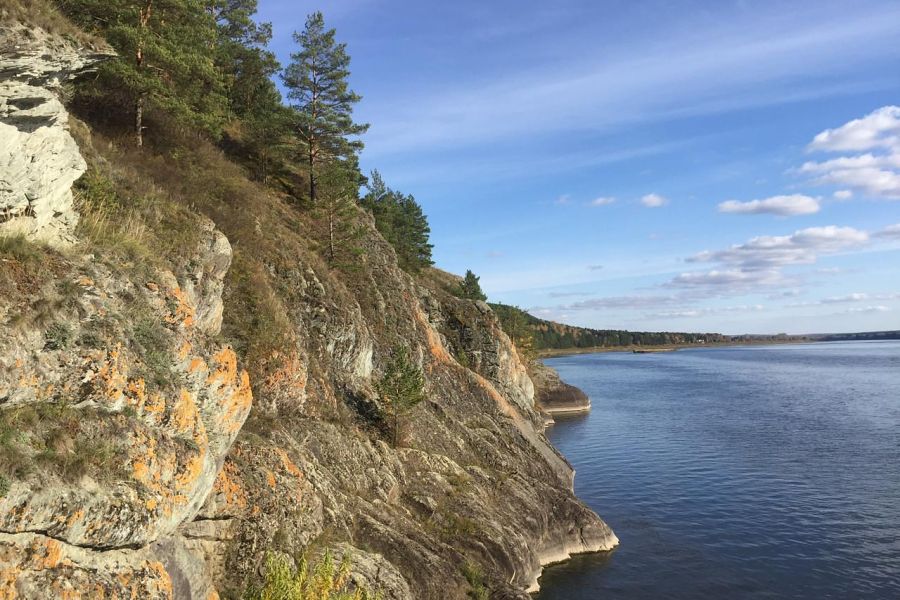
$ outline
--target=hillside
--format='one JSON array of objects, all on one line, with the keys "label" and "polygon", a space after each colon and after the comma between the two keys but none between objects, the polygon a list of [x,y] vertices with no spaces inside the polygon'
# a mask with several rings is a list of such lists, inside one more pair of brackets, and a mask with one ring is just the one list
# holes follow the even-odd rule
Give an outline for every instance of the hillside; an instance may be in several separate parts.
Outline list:
[{"label": "hillside", "polygon": [[[544,565],[575,553],[609,550],[619,542],[606,524],[574,496],[572,468],[547,440],[523,359],[489,306],[448,293],[444,277],[427,269],[427,243],[404,255],[404,227],[424,229],[410,197],[398,195],[387,216],[356,202],[351,160],[317,180],[302,164],[304,141],[290,137],[278,148],[265,131],[284,114],[281,104],[238,106],[248,96],[234,84],[254,60],[267,58],[256,35],[234,46],[193,2],[141,3],[143,21],[128,2],[60,2],[75,25],[48,3],[3,0],[0,30],[0,350],[0,598],[256,598],[309,565],[327,565],[325,554],[350,562],[327,598],[376,596],[385,599],[528,598]],[[400,413],[395,383],[398,372],[422,394]],[[143,68],[140,61],[171,60],[164,71]],[[157,30],[153,38],[133,35],[135,24]],[[266,69],[255,83],[270,91]]]}]

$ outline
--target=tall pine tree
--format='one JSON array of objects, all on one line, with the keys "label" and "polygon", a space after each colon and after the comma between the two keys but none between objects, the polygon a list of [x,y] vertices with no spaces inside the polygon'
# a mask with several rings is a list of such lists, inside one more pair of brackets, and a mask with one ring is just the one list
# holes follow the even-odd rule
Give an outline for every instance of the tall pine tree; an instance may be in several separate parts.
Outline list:
[{"label": "tall pine tree", "polygon": [[349,139],[364,133],[368,128],[368,124],[355,124],[352,119],[352,106],[361,99],[348,86],[350,56],[346,52],[346,45],[335,43],[335,29],[326,29],[322,12],[316,12],[308,17],[303,31],[294,33],[294,40],[300,47],[299,51],[291,55],[292,61],[285,70],[283,78],[293,108],[297,114],[297,132],[306,147],[306,161],[309,169],[310,199],[314,204],[317,199],[317,178],[320,165],[333,161],[352,160],[362,147],[362,141]]},{"label": "tall pine tree", "polygon": [[136,146],[144,145],[145,113],[147,108],[158,109],[173,117],[180,123],[201,129],[215,137],[220,133],[227,107],[222,78],[215,65],[212,49],[216,47],[217,31],[213,15],[204,0],[59,0],[60,6],[70,17],[89,31],[100,34],[118,51],[119,58],[102,64],[91,88],[82,87],[83,92],[105,106],[127,106],[131,108],[132,131]]}]

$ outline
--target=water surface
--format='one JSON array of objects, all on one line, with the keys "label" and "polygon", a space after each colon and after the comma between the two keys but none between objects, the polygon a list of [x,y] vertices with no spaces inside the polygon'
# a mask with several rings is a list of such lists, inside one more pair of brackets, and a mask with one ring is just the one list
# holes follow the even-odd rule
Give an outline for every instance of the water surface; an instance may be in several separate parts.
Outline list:
[{"label": "water surface", "polygon": [[568,382],[583,389],[592,398],[593,410],[588,416],[560,418],[547,434],[576,468],[576,493],[611,525],[622,543],[612,554],[580,557],[545,570],[538,600],[791,598],[798,599],[900,599],[900,342],[855,342],[763,347],[700,349],[657,354],[610,353],[562,357],[546,360]]}]

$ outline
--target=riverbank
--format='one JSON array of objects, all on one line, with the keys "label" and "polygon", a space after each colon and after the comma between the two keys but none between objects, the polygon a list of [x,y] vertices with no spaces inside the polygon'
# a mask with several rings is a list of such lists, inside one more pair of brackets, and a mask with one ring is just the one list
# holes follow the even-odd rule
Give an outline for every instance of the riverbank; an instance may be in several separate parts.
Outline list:
[{"label": "riverbank", "polygon": [[749,341],[739,341],[718,343],[696,344],[641,345],[588,347],[580,348],[548,349],[537,350],[536,354],[538,359],[548,358],[571,355],[618,352],[658,353],[686,349],[736,347],[759,346],[807,343],[815,343],[820,340],[805,338],[797,339]]}]

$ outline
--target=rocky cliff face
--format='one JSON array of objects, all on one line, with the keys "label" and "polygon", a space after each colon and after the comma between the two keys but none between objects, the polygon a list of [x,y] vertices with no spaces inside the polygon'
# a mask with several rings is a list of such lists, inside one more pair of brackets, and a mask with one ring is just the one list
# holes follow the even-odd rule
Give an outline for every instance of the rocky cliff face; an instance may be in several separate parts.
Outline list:
[{"label": "rocky cliff face", "polygon": [[[533,384],[515,349],[487,305],[456,299],[435,277],[413,277],[399,269],[393,251],[363,214],[362,259],[351,272],[326,267],[300,228],[285,225],[283,206],[274,198],[251,215],[210,207],[224,234],[204,216],[193,217],[189,239],[176,262],[120,258],[84,241],[65,251],[7,243],[0,274],[0,598],[186,598],[237,597],[260,576],[266,555],[332,550],[353,555],[353,580],[396,600],[468,598],[464,564],[479,564],[494,598],[528,598],[543,565],[577,552],[608,550],[618,542],[609,528],[572,495],[572,468],[544,437]],[[55,159],[39,133],[60,123],[59,114],[30,131],[18,117],[14,139],[51,173],[43,188],[44,172],[6,158],[0,170],[7,207],[42,198],[70,198],[67,186],[82,167],[68,145],[64,160]],[[380,432],[377,380],[393,351],[404,345],[425,372],[427,399],[409,416],[401,448],[391,447]],[[67,238],[72,219],[57,218],[50,237],[32,207],[7,218],[6,229],[24,227],[33,239]],[[1,105],[24,111],[37,80],[16,78]],[[275,348],[264,352],[242,331],[269,332],[275,319],[283,334]],[[264,290],[265,305],[249,308],[244,295]],[[254,219],[259,238],[248,237],[238,219]],[[252,378],[238,365],[252,355]],[[27,56],[62,56],[46,47]],[[59,74],[78,68],[55,65]],[[5,63],[4,72],[24,72]]]},{"label": "rocky cliff face", "polygon": [[41,29],[13,23],[0,25],[0,233],[17,233],[59,245],[73,242],[72,231],[77,221],[77,215],[73,208],[72,183],[84,173],[86,166],[77,146],[68,130],[68,114],[57,95],[63,83],[88,70],[99,61],[109,57],[109,52],[85,50],[62,38],[51,35]]}]

